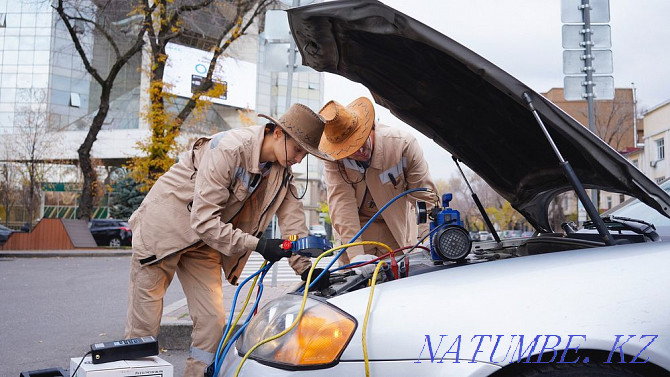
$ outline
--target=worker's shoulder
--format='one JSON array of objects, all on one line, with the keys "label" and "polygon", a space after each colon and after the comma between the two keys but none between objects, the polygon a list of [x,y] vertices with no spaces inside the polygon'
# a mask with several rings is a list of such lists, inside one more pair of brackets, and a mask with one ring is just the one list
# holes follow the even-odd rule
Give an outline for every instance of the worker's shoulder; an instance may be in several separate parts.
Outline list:
[{"label": "worker's shoulder", "polygon": [[245,127],[237,128],[220,132],[212,136],[207,149],[212,150],[228,150],[230,151],[237,150],[241,151],[252,148],[254,144],[259,142],[259,139],[262,140],[262,126],[253,126],[251,127]]},{"label": "worker's shoulder", "polygon": [[412,134],[405,130],[401,129],[397,127],[393,127],[382,124],[377,124],[375,131],[375,135],[380,136],[386,139],[393,139],[396,143],[399,139],[406,142],[410,142],[416,140],[416,139]]}]

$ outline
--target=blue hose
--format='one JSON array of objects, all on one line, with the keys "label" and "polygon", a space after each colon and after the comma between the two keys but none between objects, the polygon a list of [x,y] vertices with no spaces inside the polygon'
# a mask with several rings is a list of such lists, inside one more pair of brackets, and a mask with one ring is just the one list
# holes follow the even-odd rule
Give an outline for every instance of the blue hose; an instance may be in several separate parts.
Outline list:
[{"label": "blue hose", "polygon": [[222,363],[231,347],[244,331],[250,322],[259,304],[264,288],[262,282],[269,269],[266,269],[261,276],[259,280],[259,291],[255,303],[244,322],[233,336],[229,340],[221,355],[217,361],[218,367],[215,363],[215,372],[214,376],[217,377]]},{"label": "blue hose", "polygon": [[[261,269],[260,269],[248,277],[240,284],[236,290],[231,308],[230,313],[225,330],[224,329],[223,334],[215,355],[215,376],[217,375],[220,367],[220,360],[223,360],[224,357],[220,357],[219,355],[223,346],[223,342],[227,333],[232,325],[232,319],[234,316],[234,312],[238,296],[240,291],[243,286],[253,278],[259,274],[262,274],[259,280],[260,293],[262,293],[262,283],[263,279],[267,273],[274,262],[272,262]],[[252,314],[257,306],[261,296],[261,294],[259,294],[255,303],[254,308],[251,312]],[[231,338],[228,343],[232,343],[233,341]]]},{"label": "blue hose", "polygon": [[[398,199],[404,196],[414,192],[421,191],[428,191],[428,188],[415,188],[413,189],[407,190],[399,194],[389,201],[373,215],[363,227],[356,234],[348,243],[353,243],[367,228],[384,210]],[[330,268],[348,248],[342,248],[339,252],[317,277],[310,283],[309,289],[311,289],[315,284]]]}]

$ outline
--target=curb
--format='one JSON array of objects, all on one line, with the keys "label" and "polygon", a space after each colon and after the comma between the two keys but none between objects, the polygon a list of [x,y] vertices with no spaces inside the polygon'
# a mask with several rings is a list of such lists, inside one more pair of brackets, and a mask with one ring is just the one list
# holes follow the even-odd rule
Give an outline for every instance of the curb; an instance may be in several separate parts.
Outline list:
[{"label": "curb", "polygon": [[132,256],[132,249],[125,250],[113,249],[86,249],[84,250],[16,250],[0,251],[0,258],[55,258],[78,257],[97,257]]},{"label": "curb", "polygon": [[193,323],[189,320],[183,320],[181,321],[161,321],[157,339],[161,349],[172,350],[189,350],[191,341],[191,333],[193,329]]},{"label": "curb", "polygon": [[[191,334],[193,327],[192,321],[183,320],[181,321],[162,321],[160,327],[157,339],[160,348],[166,350],[190,350],[191,340]],[[240,327],[239,324],[234,327],[232,334],[235,334]]]}]

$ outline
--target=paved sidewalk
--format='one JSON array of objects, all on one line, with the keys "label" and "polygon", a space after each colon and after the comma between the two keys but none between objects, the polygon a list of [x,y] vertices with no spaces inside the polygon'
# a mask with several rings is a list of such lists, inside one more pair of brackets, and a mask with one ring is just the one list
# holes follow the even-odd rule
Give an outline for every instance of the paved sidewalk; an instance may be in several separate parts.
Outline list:
[{"label": "paved sidewalk", "polygon": [[[188,350],[190,346],[190,334],[192,330],[192,321],[189,315],[186,299],[180,286],[178,289],[180,298],[173,302],[166,302],[164,308],[158,339],[161,349]],[[130,256],[132,252],[131,248],[125,249],[98,248],[96,249],[53,250],[0,250],[0,258],[50,258]],[[300,285],[300,279],[290,267],[286,259],[281,259],[265,277],[263,294],[259,304],[259,308],[273,299],[293,291]],[[263,262],[262,256],[252,253],[239,280],[240,285],[249,276],[258,270]],[[237,286],[233,286],[223,279],[224,307],[228,315],[232,305]],[[235,316],[239,313],[248,293],[252,280],[241,289],[235,305]],[[245,319],[255,300],[257,290],[255,290],[241,319],[240,323]],[[322,268],[329,263],[332,258],[325,258],[318,264]],[[174,285],[179,280],[175,278]]]}]

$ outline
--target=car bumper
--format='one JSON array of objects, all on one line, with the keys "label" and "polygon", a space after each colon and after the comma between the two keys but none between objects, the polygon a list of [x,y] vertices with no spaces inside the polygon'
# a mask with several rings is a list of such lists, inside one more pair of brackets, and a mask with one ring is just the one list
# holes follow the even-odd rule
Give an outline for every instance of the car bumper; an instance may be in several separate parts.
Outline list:
[{"label": "car bumper", "polygon": [[[424,377],[439,376],[468,377],[477,377],[488,376],[502,368],[496,365],[485,363],[470,363],[462,360],[458,363],[446,359],[441,363],[437,359],[433,362],[424,359],[419,363],[415,360],[373,361],[369,362],[371,376],[402,376],[415,375]],[[259,376],[268,377],[299,376],[324,377],[341,376],[345,377],[365,375],[365,366],[363,361],[343,361],[332,367],[315,370],[290,371],[276,368],[262,364],[252,360],[246,360],[238,376]],[[219,377],[233,377],[242,357],[238,355],[237,349],[233,347],[224,361]]]}]

